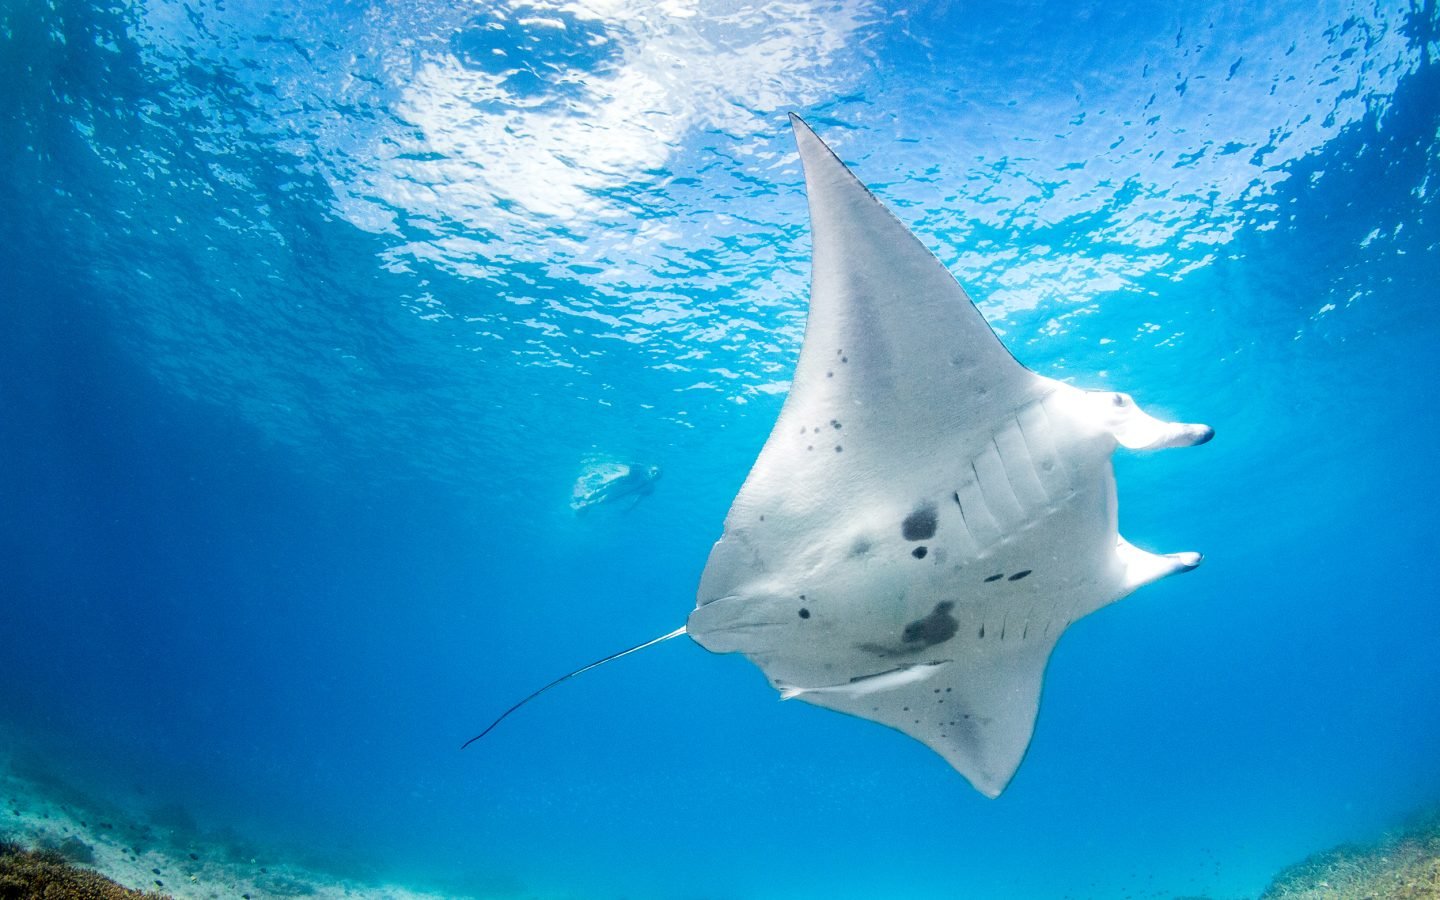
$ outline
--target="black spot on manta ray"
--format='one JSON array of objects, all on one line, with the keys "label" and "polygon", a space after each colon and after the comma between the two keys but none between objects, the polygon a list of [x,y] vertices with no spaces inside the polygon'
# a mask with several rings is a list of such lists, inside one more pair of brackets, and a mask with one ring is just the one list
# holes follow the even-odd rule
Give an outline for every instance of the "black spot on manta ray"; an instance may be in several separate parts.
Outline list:
[{"label": "black spot on manta ray", "polygon": [[936,506],[927,502],[918,507],[907,516],[902,523],[902,535],[906,540],[913,541],[929,539],[936,533],[938,522]]},{"label": "black spot on manta ray", "polygon": [[800,619],[808,619],[810,616],[810,612],[807,608],[801,607],[798,612]]},{"label": "black spot on manta ray", "polygon": [[868,642],[855,645],[857,649],[873,654],[881,658],[893,658],[899,656],[910,656],[951,639],[958,631],[958,622],[951,612],[954,607],[954,602],[945,601],[940,603],[927,615],[906,625],[902,633],[903,644],[899,646]]},{"label": "black spot on manta ray", "polygon": [[1003,573],[1000,573],[986,577],[984,580],[987,583],[998,581],[1004,577]]},{"label": "black spot on manta ray", "polygon": [[958,629],[958,622],[951,613],[954,603],[947,601],[943,601],[937,605],[930,614],[905,626],[902,636],[904,643],[911,645],[920,645],[916,649],[933,646],[946,641],[953,637]]},{"label": "black spot on manta ray", "polygon": [[1017,581],[1022,579],[1031,574],[1032,570],[1027,569],[1015,573],[1009,576],[1009,581]]},{"label": "black spot on manta ray", "polygon": [[928,552],[926,547],[924,545],[915,547],[912,551],[912,556],[918,559],[924,559]]}]

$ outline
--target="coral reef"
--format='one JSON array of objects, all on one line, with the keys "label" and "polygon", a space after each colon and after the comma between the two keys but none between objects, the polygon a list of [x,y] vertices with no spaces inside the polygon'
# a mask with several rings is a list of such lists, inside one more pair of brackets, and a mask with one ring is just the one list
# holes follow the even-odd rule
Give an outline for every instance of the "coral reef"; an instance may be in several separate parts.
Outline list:
[{"label": "coral reef", "polygon": [[1393,900],[1440,900],[1440,814],[1436,814],[1401,833],[1374,845],[1344,845],[1318,853],[1281,871],[1261,896],[1261,900]]},{"label": "coral reef", "polygon": [[94,872],[79,868],[68,861],[62,852],[55,850],[28,851],[9,843],[0,843],[0,900],[112,900],[163,900],[163,894],[129,890]]}]

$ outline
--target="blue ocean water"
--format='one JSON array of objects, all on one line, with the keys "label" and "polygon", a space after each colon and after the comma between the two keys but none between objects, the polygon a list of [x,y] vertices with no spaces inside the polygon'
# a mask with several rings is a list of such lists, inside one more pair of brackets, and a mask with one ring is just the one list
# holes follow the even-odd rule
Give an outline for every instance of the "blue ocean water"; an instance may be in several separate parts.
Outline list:
[{"label": "blue ocean water", "polygon": [[[1440,587],[1434,566],[1440,261],[1440,24],[1434,3],[931,3],[546,0],[458,5],[153,0],[126,4],[0,1],[0,303],[0,750],[96,802],[186,821],[198,840],[255,847],[341,877],[496,897],[1255,897],[1278,868],[1339,841],[1365,839],[1440,801]],[[803,187],[784,113],[797,110],[957,275],[1022,362],[1083,387],[1127,390],[1158,415],[1215,425],[1219,437],[1201,449],[1117,459],[1123,533],[1146,549],[1205,551],[1203,568],[1141,591],[1072,627],[1050,663],[1034,744],[1008,792],[988,801],[926,748],[884,728],[796,703],[781,704],[754,667],[676,640],[565,684],[462,754],[457,747],[515,700],[564,671],[682,625],[726,510],[780,410],[803,329],[810,253]],[[664,476],[640,502],[574,515],[571,486],[596,459],[661,466]]]}]

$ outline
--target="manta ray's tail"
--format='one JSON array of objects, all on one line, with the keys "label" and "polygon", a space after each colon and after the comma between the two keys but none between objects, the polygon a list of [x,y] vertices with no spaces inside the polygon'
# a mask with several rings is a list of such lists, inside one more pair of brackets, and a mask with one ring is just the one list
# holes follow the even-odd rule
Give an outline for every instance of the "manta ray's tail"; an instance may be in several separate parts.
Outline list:
[{"label": "manta ray's tail", "polygon": [[479,734],[462,744],[461,750],[484,737],[506,718],[527,703],[546,691],[567,680],[611,661],[657,644],[686,633],[686,627],[682,626],[674,631],[636,646],[618,652],[564,675],[533,692],[509,708]]}]

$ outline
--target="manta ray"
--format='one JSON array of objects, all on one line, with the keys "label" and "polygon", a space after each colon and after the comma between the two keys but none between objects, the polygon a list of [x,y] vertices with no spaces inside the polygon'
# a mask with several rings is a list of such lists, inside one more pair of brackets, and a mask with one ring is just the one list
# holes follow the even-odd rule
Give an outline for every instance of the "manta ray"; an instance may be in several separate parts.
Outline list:
[{"label": "manta ray", "polygon": [[1007,351],[955,278],[798,116],[791,115],[812,219],[813,269],[808,319],[791,388],[763,449],[731,506],[699,582],[696,606],[682,628],[567,674],[511,707],[473,742],[526,702],[562,681],[617,658],[683,634],[714,653],[741,653],[761,670],[783,699],[791,698],[890,726],[932,748],[984,795],[997,798],[1015,774],[1032,738],[1046,665],[1064,630],[1077,620],[1165,576],[1196,568],[1199,553],[1153,554],[1119,536],[1112,455],[1117,447],[1147,450],[1203,444],[1214,435],[1207,425],[1165,423],[1141,411],[1127,393],[1083,390],[1028,370]]}]

